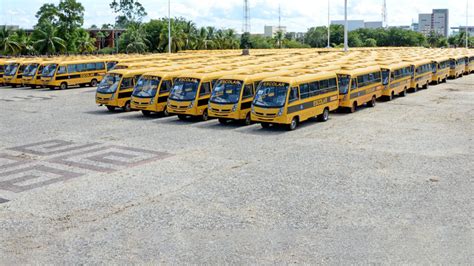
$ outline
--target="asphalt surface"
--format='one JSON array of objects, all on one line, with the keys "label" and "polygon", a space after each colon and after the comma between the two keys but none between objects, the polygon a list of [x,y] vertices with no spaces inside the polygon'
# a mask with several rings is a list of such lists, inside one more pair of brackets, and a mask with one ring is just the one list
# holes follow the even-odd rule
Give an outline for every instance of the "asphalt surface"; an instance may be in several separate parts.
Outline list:
[{"label": "asphalt surface", "polygon": [[61,91],[21,88],[0,88],[0,264],[94,264],[98,263],[255,264],[319,263],[328,264],[471,264],[474,256],[473,198],[474,74],[387,102],[379,102],[375,108],[362,108],[355,114],[333,113],[327,123],[309,122],[292,132],[281,129],[262,129],[259,125],[243,126],[236,124],[222,126],[215,120],[204,122],[183,122],[174,117],[145,118],[139,113],[109,112],[95,105],[93,87]]}]

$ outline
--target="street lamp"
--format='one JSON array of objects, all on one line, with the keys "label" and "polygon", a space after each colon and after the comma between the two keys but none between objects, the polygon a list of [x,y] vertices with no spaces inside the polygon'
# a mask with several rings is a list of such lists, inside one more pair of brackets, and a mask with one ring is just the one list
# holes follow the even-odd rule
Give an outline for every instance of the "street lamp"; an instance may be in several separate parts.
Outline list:
[{"label": "street lamp", "polygon": [[345,0],[344,5],[345,5],[344,9],[345,8],[344,14],[345,18],[344,37],[344,51],[347,52],[348,52],[348,28],[347,11],[347,0]]},{"label": "street lamp", "polygon": [[469,35],[468,30],[468,16],[469,4],[469,0],[466,0],[466,21],[465,38],[465,43],[466,49],[468,49],[469,43],[468,38],[469,40],[468,35]]},{"label": "street lamp", "polygon": [[328,48],[332,47],[330,45],[330,0],[328,0],[328,30],[327,35],[328,33],[327,40],[328,38],[327,47]]}]

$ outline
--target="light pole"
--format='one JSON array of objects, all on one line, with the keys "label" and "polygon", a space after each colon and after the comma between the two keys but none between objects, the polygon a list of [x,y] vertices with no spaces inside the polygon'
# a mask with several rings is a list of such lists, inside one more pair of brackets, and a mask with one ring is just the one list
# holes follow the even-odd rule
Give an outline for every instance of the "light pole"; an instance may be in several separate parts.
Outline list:
[{"label": "light pole", "polygon": [[469,43],[468,38],[469,40],[468,35],[469,35],[468,30],[468,16],[469,4],[469,0],[466,0],[466,21],[465,38],[465,43],[466,49],[468,49]]},{"label": "light pole", "polygon": [[168,0],[168,51],[171,55],[171,41],[172,43],[171,36],[171,18],[170,14],[171,12],[171,8],[170,1],[172,0]]},{"label": "light pole", "polygon": [[344,15],[345,19],[344,34],[344,51],[347,52],[348,52],[348,28],[347,11],[347,0],[344,1],[345,8]]},{"label": "light pole", "polygon": [[330,0],[328,0],[328,30],[327,35],[328,33],[327,40],[328,38],[327,47],[328,48],[332,47],[330,45]]}]

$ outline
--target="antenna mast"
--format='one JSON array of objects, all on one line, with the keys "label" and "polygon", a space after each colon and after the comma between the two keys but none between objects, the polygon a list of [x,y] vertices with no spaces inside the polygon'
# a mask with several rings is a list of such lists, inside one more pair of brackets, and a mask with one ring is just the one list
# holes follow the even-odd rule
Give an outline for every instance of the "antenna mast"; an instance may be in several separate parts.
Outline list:
[{"label": "antenna mast", "polygon": [[248,0],[244,0],[244,8],[243,27],[242,29],[243,33],[250,33],[251,29],[250,22],[250,10]]},{"label": "antenna mast", "polygon": [[383,0],[382,15],[382,21],[383,27],[387,27],[388,26],[387,19],[387,11],[386,0]]}]

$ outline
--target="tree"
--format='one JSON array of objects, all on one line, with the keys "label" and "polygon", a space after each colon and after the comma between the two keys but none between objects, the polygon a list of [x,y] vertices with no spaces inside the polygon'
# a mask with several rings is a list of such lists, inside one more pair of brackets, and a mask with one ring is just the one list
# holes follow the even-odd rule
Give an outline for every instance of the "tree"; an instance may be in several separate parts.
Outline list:
[{"label": "tree", "polygon": [[32,37],[26,33],[26,31],[22,29],[15,31],[14,38],[20,47],[19,53],[25,55],[30,55],[35,53],[35,49],[34,49]]},{"label": "tree", "polygon": [[64,40],[58,36],[58,29],[51,24],[43,24],[42,28],[38,28],[33,32],[34,44],[35,49],[41,54],[52,54],[60,52],[64,52],[66,49],[66,44]]},{"label": "tree", "polygon": [[5,26],[0,26],[0,48],[3,54],[11,55],[15,55],[21,51],[21,47],[20,45],[15,38],[15,37],[11,30],[10,30]]},{"label": "tree", "polygon": [[367,38],[366,40],[365,38],[364,45],[366,47],[376,47],[377,45],[377,41],[375,39],[371,38]]},{"label": "tree", "polygon": [[90,53],[96,50],[96,45],[95,47],[96,39],[90,37],[89,33],[82,29],[78,32],[78,37],[76,41],[76,46],[79,53]]},{"label": "tree", "polygon": [[143,24],[135,23],[131,23],[128,27],[126,32],[122,34],[119,40],[119,49],[121,52],[132,53],[143,53],[148,51],[148,47],[150,42]]},{"label": "tree", "polygon": [[240,44],[240,48],[242,49],[246,49],[251,48],[251,44],[250,37],[251,39],[251,34],[247,32],[246,32],[242,34]]},{"label": "tree", "polygon": [[121,28],[126,28],[130,23],[137,22],[141,22],[142,20],[147,14],[144,7],[137,1],[133,0],[113,0],[109,6],[113,9],[114,13],[119,14],[116,18],[116,27]]},{"label": "tree", "polygon": [[277,46],[280,50],[283,46],[283,42],[284,36],[283,32],[279,30],[280,31],[277,31],[274,38]]}]

